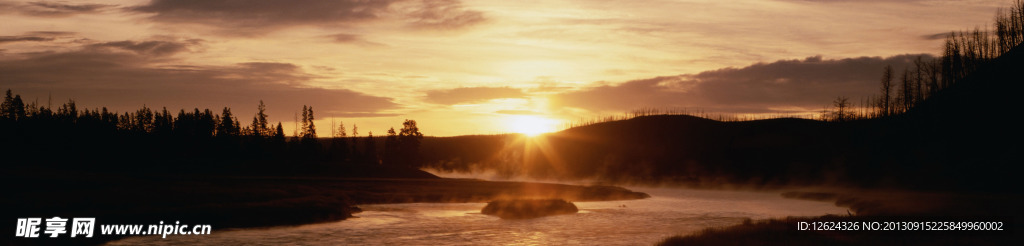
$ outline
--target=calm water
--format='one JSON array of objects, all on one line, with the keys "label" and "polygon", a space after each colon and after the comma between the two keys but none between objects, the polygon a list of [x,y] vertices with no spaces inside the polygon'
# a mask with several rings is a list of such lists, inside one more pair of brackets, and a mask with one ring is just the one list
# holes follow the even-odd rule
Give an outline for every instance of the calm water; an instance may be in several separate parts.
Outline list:
[{"label": "calm water", "polygon": [[336,222],[306,225],[255,229],[221,230],[214,228],[212,235],[169,235],[165,240],[158,237],[137,237],[111,242],[110,245],[134,245],[145,244],[168,245],[196,244],[201,245],[341,245],[354,244],[387,245],[570,245],[578,244],[625,245],[650,245],[671,236],[692,233],[708,227],[725,226],[742,223],[745,218],[760,219],[793,216],[815,216],[827,214],[846,214],[846,209],[824,202],[784,199],[776,193],[674,189],[640,189],[633,189],[646,192],[653,197],[641,200],[602,202],[575,202],[581,213],[524,220],[501,220],[496,217],[479,214],[485,203],[430,203],[367,205],[358,206],[365,212],[356,214],[357,218]]}]

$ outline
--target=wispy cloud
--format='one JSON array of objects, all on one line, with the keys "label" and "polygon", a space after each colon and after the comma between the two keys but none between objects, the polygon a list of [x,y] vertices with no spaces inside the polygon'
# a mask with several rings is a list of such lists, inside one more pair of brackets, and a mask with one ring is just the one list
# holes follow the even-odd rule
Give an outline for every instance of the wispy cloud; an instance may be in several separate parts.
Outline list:
[{"label": "wispy cloud", "polygon": [[417,28],[442,29],[456,29],[482,22],[484,18],[482,12],[465,9],[459,0],[430,1],[426,0],[376,0],[372,1],[356,0],[267,0],[256,2],[225,0],[154,0],[147,4],[130,8],[131,11],[153,14],[149,19],[166,24],[197,24],[215,28],[218,34],[250,36],[258,36],[282,29],[301,26],[340,27],[348,27],[390,16],[408,19],[411,25]]},{"label": "wispy cloud", "polygon": [[173,41],[155,40],[136,42],[138,41],[120,41],[91,44],[86,47],[89,48],[95,49],[110,48],[119,49],[137,53],[141,55],[154,56],[166,56],[176,54],[187,50],[191,47],[195,47],[202,44],[204,40],[198,39],[189,39],[178,42],[179,41]]},{"label": "wispy cloud", "polygon": [[410,19],[410,25],[415,28],[424,29],[447,30],[455,30],[478,24],[484,22],[486,19],[483,13],[479,11],[469,10],[462,5],[461,1],[455,0],[420,0],[411,2],[414,3],[404,7],[402,11],[406,11],[405,15]]},{"label": "wispy cloud", "polygon": [[521,89],[505,87],[464,87],[444,90],[432,90],[427,92],[426,101],[434,103],[451,105],[456,104],[478,102],[494,99],[503,98],[517,98],[527,96]]},{"label": "wispy cloud", "polygon": [[55,38],[50,37],[28,36],[0,36],[0,43],[19,42],[25,41],[32,42],[47,41],[51,41]]},{"label": "wispy cloud", "polygon": [[23,3],[17,2],[0,1],[0,9],[5,9],[8,11],[0,10],[0,12],[13,12],[25,15],[41,17],[66,17],[81,14],[85,14],[98,13],[103,10],[114,7],[117,5],[97,4],[70,4],[62,2],[46,1],[36,1]]}]

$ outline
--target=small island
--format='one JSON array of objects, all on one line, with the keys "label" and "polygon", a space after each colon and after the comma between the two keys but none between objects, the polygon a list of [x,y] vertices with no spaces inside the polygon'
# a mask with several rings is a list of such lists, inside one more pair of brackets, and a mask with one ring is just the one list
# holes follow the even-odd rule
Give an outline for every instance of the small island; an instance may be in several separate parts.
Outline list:
[{"label": "small island", "polygon": [[503,219],[525,219],[564,214],[570,214],[577,213],[578,209],[573,203],[560,199],[517,199],[513,200],[497,200],[489,202],[480,212],[484,214],[497,216]]}]

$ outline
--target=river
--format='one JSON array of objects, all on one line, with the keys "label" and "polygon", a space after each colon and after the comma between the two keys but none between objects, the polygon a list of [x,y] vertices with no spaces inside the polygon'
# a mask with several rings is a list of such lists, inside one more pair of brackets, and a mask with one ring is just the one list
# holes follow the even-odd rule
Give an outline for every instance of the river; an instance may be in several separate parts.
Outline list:
[{"label": "river", "polygon": [[580,210],[579,214],[562,215],[522,220],[505,220],[479,213],[486,203],[425,203],[360,205],[364,211],[349,219],[343,221],[296,226],[287,226],[251,229],[214,229],[211,235],[168,235],[165,240],[158,236],[132,237],[108,243],[108,245],[281,245],[560,245],[651,245],[671,236],[694,233],[705,228],[738,224],[747,218],[755,219],[778,218],[789,216],[818,216],[828,214],[846,214],[847,210],[826,202],[786,199],[774,192],[731,191],[658,188],[631,188],[650,194],[651,198],[639,200],[596,202],[574,202]]}]

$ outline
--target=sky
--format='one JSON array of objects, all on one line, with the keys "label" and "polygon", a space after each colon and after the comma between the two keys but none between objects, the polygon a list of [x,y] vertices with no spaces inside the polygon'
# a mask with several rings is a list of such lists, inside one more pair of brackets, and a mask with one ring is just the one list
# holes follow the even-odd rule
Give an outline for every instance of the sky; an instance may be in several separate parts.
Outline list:
[{"label": "sky", "polygon": [[152,108],[230,110],[244,123],[250,122],[260,100],[264,101],[271,122],[281,122],[289,136],[303,105],[313,106],[319,137],[331,136],[332,125],[342,122],[350,132],[355,124],[360,134],[383,135],[389,127],[401,128],[404,119],[414,119],[425,136],[444,136],[522,132],[523,124],[554,130],[573,121],[622,114],[638,108],[680,109],[732,115],[782,115],[806,117],[815,114],[840,95],[858,102],[877,93],[882,68],[892,64],[899,72],[917,57],[932,58],[941,50],[944,32],[989,27],[998,8],[1008,6],[1013,0],[864,0],[746,0],[728,1],[706,0],[651,1],[581,0],[512,1],[494,0],[273,0],[251,1],[219,0],[154,0],[0,1],[0,90],[10,89],[30,103],[59,105],[72,98],[80,108],[106,107],[119,112],[133,111],[144,106]]}]

